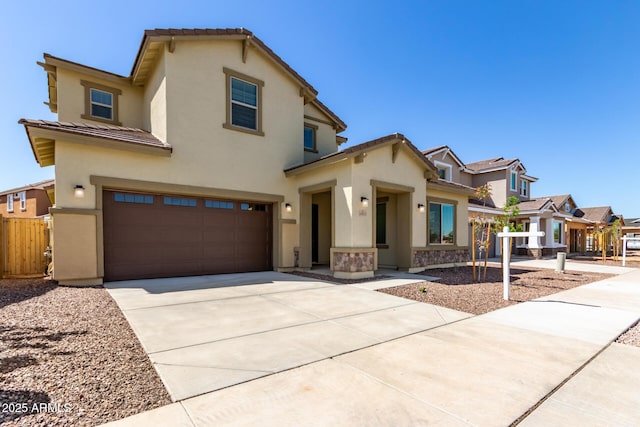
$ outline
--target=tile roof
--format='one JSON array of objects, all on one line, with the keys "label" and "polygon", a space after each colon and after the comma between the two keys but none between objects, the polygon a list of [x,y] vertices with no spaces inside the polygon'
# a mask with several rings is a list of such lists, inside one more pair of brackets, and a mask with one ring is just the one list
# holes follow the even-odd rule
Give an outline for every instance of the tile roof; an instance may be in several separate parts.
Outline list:
[{"label": "tile roof", "polygon": [[15,188],[10,189],[6,190],[0,190],[0,195],[19,192],[32,189],[43,189],[55,183],[55,179],[49,179],[45,180]]},{"label": "tile roof", "polygon": [[467,168],[475,172],[479,172],[484,170],[498,168],[506,167],[518,161],[517,159],[505,159],[501,157],[498,157],[465,164]]},{"label": "tile roof", "polygon": [[471,198],[470,200],[469,198],[469,204],[477,205],[477,206],[489,208],[497,208],[494,203],[491,199],[483,201],[483,200],[475,198]]},{"label": "tile roof", "polygon": [[[252,43],[255,43],[259,46],[270,56],[290,73],[298,79],[311,91],[316,95],[318,91],[292,68],[278,55],[249,30],[242,28],[216,28],[194,29],[183,28],[181,29],[170,28],[168,29],[153,29],[144,31],[143,44],[144,38],[156,36],[209,36],[242,35],[250,37]],[[135,59],[137,63],[138,58]]]},{"label": "tile roof", "polygon": [[527,201],[523,201],[518,204],[520,211],[528,211],[539,210],[543,208],[551,199],[546,197],[540,198],[531,199]]},{"label": "tile roof", "polygon": [[544,196],[542,197],[545,198],[551,199],[555,206],[559,209],[561,209],[566,200],[571,196],[570,194],[566,194],[564,195]]},{"label": "tile roof", "polygon": [[370,149],[374,149],[385,144],[395,140],[400,140],[405,142],[405,146],[411,150],[431,171],[438,171],[435,167],[403,134],[395,133],[359,144],[337,152],[327,155],[315,160],[285,169],[285,173],[317,163],[325,163],[331,159],[343,157],[348,157]]},{"label": "tile roof", "polygon": [[[44,54],[45,64],[37,63],[43,66],[48,64],[59,65],[73,68],[77,67],[100,74],[104,77],[118,79],[120,83],[135,84],[136,71],[145,57],[149,42],[154,41],[170,40],[176,37],[192,38],[202,36],[207,37],[234,38],[239,39],[246,38],[250,39],[251,43],[275,62],[288,74],[302,85],[308,93],[312,95],[310,102],[321,110],[334,121],[338,132],[344,131],[347,127],[346,123],[324,104],[317,99],[317,90],[262,41],[250,31],[244,28],[225,28],[209,29],[154,29],[145,31],[129,76],[125,76],[57,57],[47,53]],[[50,83],[49,105],[52,112],[56,113],[57,101],[51,93],[55,93],[57,84],[54,76]]]},{"label": "tile roof", "polygon": [[140,129],[109,125],[77,122],[62,122],[41,120],[21,119],[18,121],[26,127],[33,127],[37,128],[64,132],[77,135],[88,136],[129,143],[136,144],[164,149],[171,151],[171,145],[160,140],[149,132]]},{"label": "tile roof", "polygon": [[603,207],[598,207],[580,208],[584,213],[583,219],[589,220],[598,223],[606,222],[608,220],[609,214],[612,210],[610,206],[601,206]]},{"label": "tile roof", "polygon": [[[446,187],[456,190],[462,191],[471,194],[475,194],[476,190],[475,188],[471,187],[458,183],[441,179],[440,177],[436,180],[427,181],[430,184],[435,184]],[[489,207],[488,203],[486,207]]]}]

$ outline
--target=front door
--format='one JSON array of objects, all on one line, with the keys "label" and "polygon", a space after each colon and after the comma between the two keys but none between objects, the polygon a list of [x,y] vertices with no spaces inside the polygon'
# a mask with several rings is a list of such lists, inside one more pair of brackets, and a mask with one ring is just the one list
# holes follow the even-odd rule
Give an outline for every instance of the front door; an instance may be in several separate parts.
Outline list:
[{"label": "front door", "polygon": [[319,255],[318,257],[319,251],[319,232],[318,209],[318,204],[312,204],[312,239],[311,237],[312,243],[312,263],[318,263]]}]

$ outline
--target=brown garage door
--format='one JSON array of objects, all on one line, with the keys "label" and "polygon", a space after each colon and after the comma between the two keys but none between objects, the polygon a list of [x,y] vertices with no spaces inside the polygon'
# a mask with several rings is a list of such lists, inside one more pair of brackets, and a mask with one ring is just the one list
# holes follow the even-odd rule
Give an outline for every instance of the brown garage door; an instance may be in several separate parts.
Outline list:
[{"label": "brown garage door", "polygon": [[118,280],[270,270],[272,266],[271,258],[272,234],[272,206],[264,203],[245,201],[209,199],[181,196],[136,193],[113,191],[103,191],[103,206],[105,281]]}]

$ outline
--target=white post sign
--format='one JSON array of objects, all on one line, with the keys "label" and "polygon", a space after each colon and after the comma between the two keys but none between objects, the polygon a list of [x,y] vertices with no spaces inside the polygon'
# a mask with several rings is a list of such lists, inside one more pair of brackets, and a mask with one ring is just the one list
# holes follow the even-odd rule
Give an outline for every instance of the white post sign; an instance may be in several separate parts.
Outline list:
[{"label": "white post sign", "polygon": [[626,266],[626,259],[627,245],[627,241],[640,241],[640,237],[629,237],[625,235],[625,236],[622,237],[623,243],[623,248],[622,267]]},{"label": "white post sign", "polygon": [[537,231],[538,224],[532,222],[530,225],[530,231],[526,232],[510,232],[507,226],[503,227],[503,232],[499,232],[497,236],[503,239],[502,245],[503,251],[503,297],[505,301],[509,300],[510,270],[510,255],[511,249],[509,245],[509,241],[510,237],[541,237],[545,236],[545,232]]}]

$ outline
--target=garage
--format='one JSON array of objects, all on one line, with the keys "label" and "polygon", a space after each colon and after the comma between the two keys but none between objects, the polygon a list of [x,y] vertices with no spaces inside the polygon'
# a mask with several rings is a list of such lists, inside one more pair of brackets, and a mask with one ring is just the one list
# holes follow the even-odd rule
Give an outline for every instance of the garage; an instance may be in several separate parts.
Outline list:
[{"label": "garage", "polygon": [[174,195],[155,194],[105,190],[103,195],[104,268],[106,281],[256,271],[272,270],[272,205],[267,203]]}]

